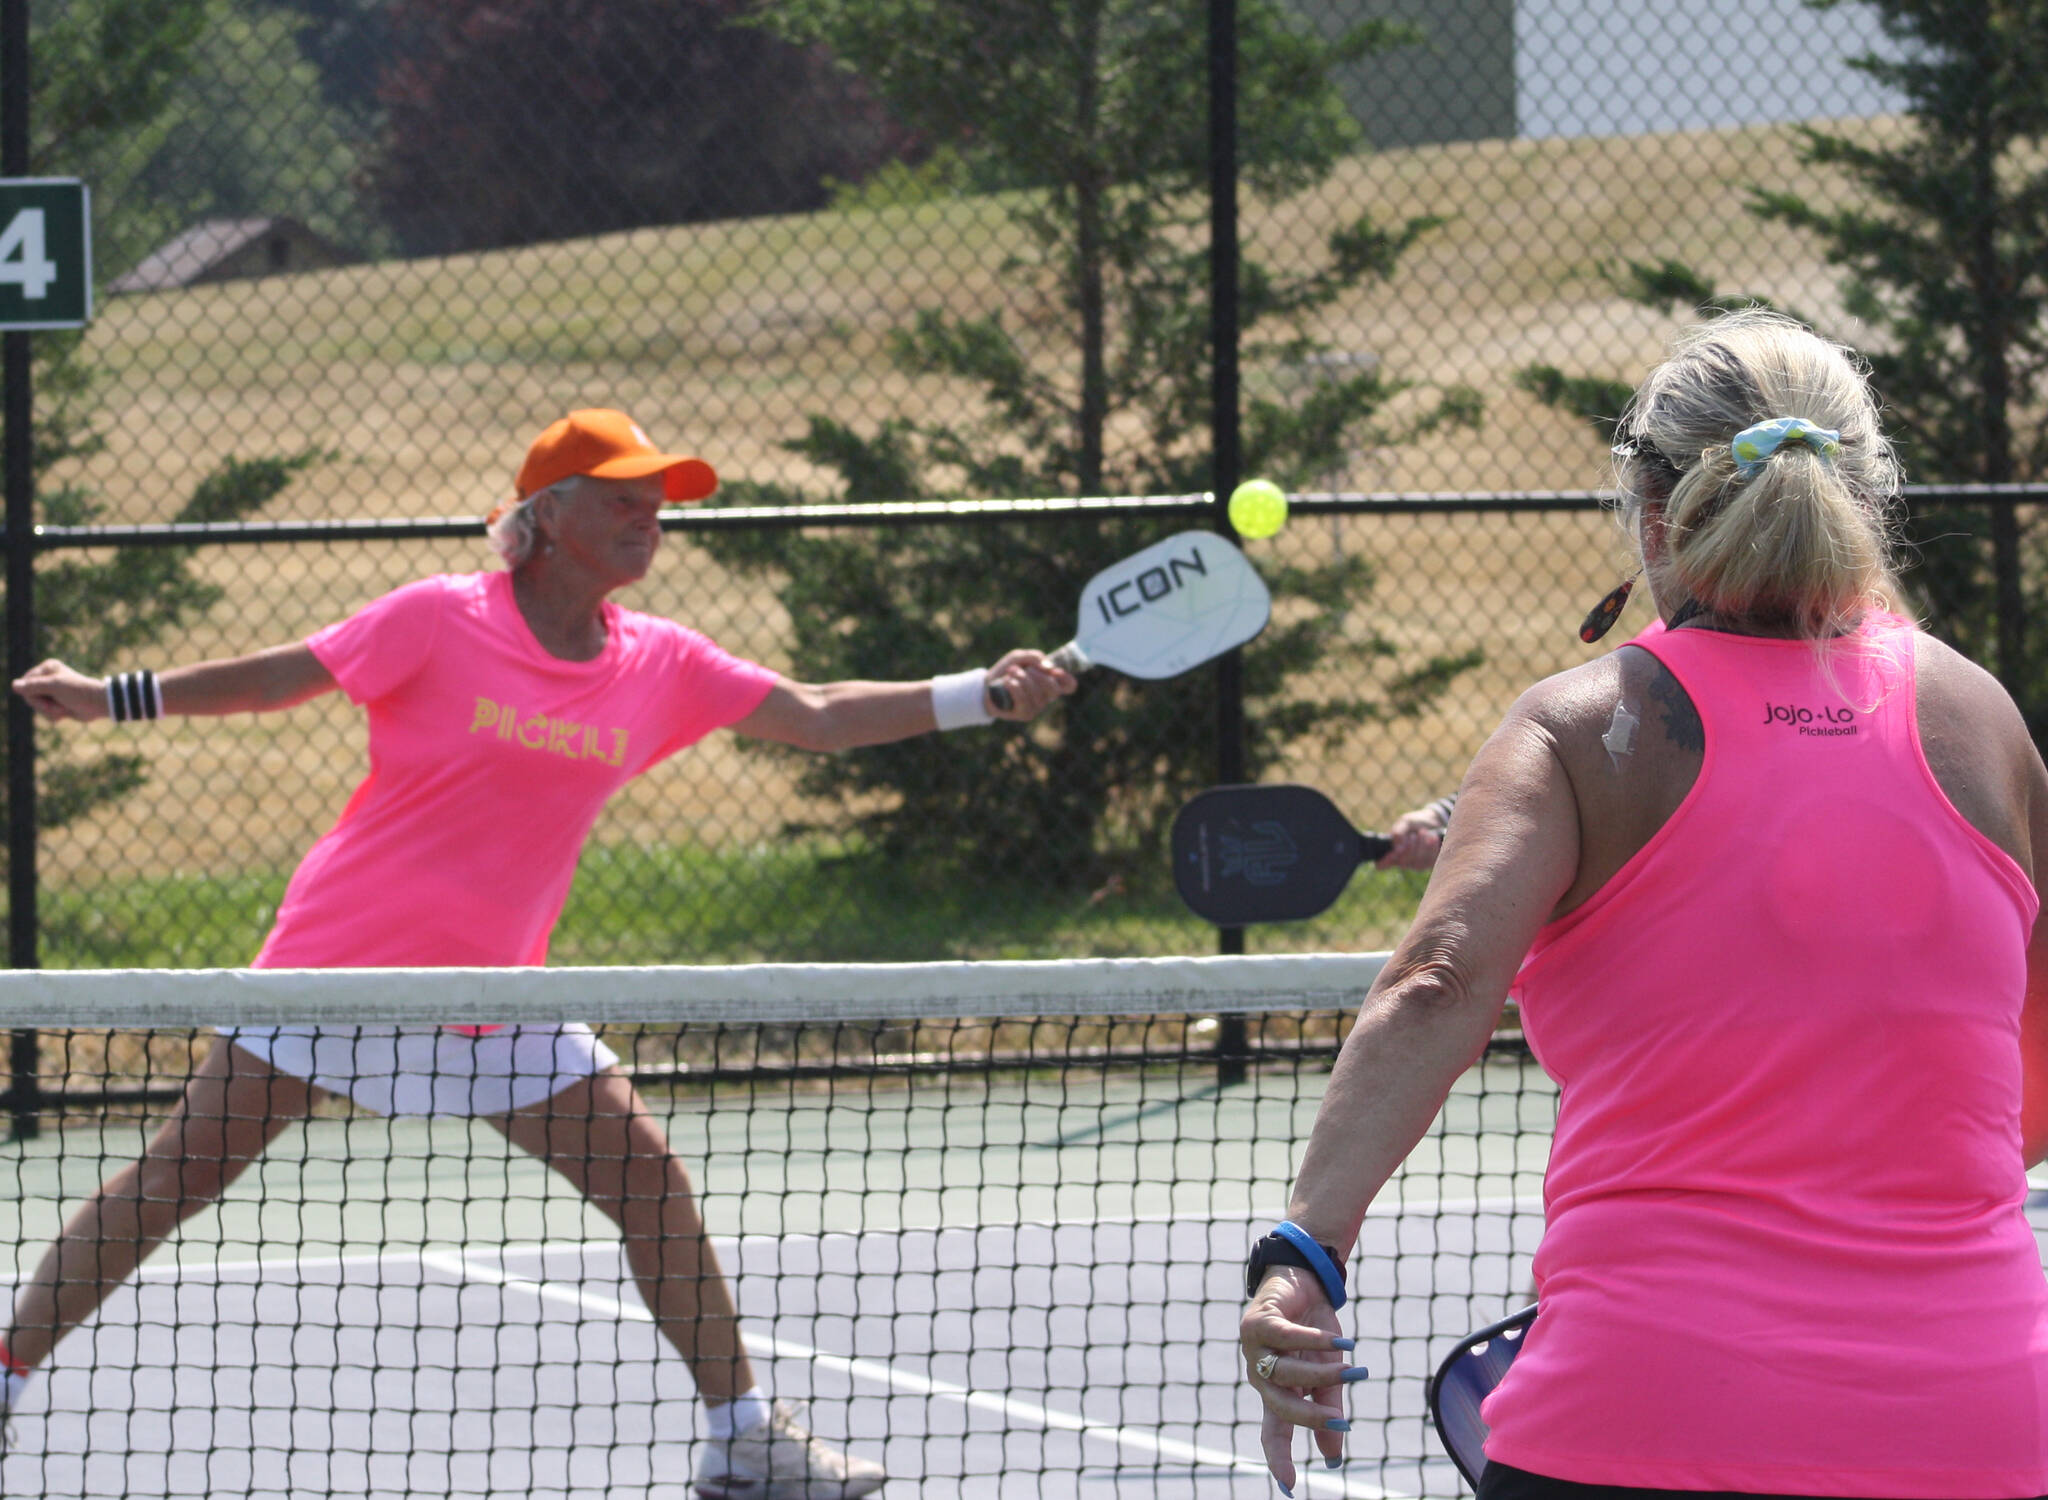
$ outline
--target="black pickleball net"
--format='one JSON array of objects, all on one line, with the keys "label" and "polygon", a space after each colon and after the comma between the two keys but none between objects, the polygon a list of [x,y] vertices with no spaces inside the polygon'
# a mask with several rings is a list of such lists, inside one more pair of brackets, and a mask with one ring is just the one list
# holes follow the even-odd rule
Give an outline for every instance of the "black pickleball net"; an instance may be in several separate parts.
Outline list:
[{"label": "black pickleball net", "polygon": [[[1263,959],[586,971],[6,976],[6,1021],[39,1024],[40,1133],[8,1146],[0,1218],[18,1283],[68,1213],[143,1148],[214,1036],[196,1021],[289,1021],[336,1030],[460,1018],[539,1026],[570,1013],[594,1018],[693,1179],[764,1387],[801,1405],[813,1432],[889,1467],[888,1496],[1258,1495],[1269,1491],[1235,1340],[1245,1246],[1278,1217],[1346,1023],[1377,961],[1355,955]],[[215,1206],[203,1209],[43,1365],[14,1416],[0,1487],[7,1496],[684,1496],[705,1434],[689,1371],[649,1318],[611,1221],[483,1120],[381,1117],[332,1101],[285,1130]],[[1525,1298],[1555,1096],[1513,1036],[1499,1038],[1367,1219],[1342,1320],[1375,1377],[1351,1390],[1347,1468],[1307,1470],[1307,1494],[1456,1495],[1459,1480],[1425,1425],[1422,1381],[1457,1337]]]}]

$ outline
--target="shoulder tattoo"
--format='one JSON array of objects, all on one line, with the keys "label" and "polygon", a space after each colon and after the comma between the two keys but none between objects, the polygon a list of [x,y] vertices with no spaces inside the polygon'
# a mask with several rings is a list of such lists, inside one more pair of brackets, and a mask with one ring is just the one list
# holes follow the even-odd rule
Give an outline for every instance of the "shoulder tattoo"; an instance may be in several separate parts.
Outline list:
[{"label": "shoulder tattoo", "polygon": [[1668,668],[1659,661],[1648,689],[1649,697],[1660,707],[1663,726],[1668,740],[1683,750],[1704,753],[1705,743],[1703,724],[1695,706]]}]

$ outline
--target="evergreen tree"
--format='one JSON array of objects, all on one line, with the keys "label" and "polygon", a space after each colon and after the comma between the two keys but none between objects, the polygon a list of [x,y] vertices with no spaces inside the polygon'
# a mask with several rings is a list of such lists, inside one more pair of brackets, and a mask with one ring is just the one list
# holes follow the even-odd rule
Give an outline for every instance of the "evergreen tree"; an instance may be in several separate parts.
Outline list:
[{"label": "evergreen tree", "polygon": [[[1185,493],[1210,483],[1206,44],[1200,8],[1169,0],[775,0],[762,23],[842,59],[921,137],[964,156],[974,179],[1030,184],[1007,199],[1026,248],[1005,270],[1011,316],[926,309],[891,340],[895,365],[979,392],[973,418],[888,419],[866,432],[820,416],[793,448],[841,478],[841,499]],[[1101,673],[1031,733],[1005,736],[998,749],[950,736],[807,764],[804,788],[862,806],[861,825],[893,855],[913,852],[1076,882],[1153,852],[1164,817],[1213,773],[1214,673],[1200,672],[1168,684],[1133,684]],[[886,529],[867,536],[719,537],[716,549],[733,564],[775,577],[794,624],[797,669],[810,677],[900,676],[988,658],[1007,645],[1066,640],[1078,587],[1094,572],[1163,533],[1159,522]],[[1393,669],[1380,697],[1302,691],[1307,674],[1395,654],[1358,608],[1371,589],[1372,564],[1356,554],[1307,568],[1260,564],[1281,603],[1278,619],[1245,655],[1249,764],[1255,774],[1304,737],[1334,744],[1362,724],[1418,710],[1478,653],[1444,654]],[[1330,42],[1302,32],[1279,4],[1244,0],[1239,31],[1241,173],[1252,194],[1276,201],[1317,185],[1362,141],[1329,76],[1333,65],[1414,38],[1408,29],[1371,21]],[[1477,424],[1477,396],[1458,388],[1387,411],[1407,383],[1369,368],[1326,383],[1299,405],[1252,399],[1244,412],[1244,468],[1295,488],[1338,467],[1350,444],[1395,445],[1446,423]],[[1314,315],[1361,281],[1391,277],[1402,251],[1437,222],[1421,217],[1388,229],[1363,216],[1334,232],[1321,266],[1287,274],[1247,259],[1239,293],[1247,364],[1305,360],[1323,348],[1309,332]],[[734,485],[732,497],[801,502],[795,491]]]},{"label": "evergreen tree", "polygon": [[[1866,55],[1854,65],[1906,96],[1911,132],[1895,146],[1816,129],[1802,131],[1802,160],[1839,169],[1865,192],[1867,204],[1829,209],[1786,191],[1757,190],[1752,205],[1757,214],[1819,235],[1832,263],[1845,268],[1846,310],[1879,330],[1867,349],[1878,385],[1901,427],[1909,473],[1920,482],[2010,483],[2048,478],[2048,424],[2042,421],[2043,380],[2048,371],[2048,108],[2048,7],[2037,0],[1860,0],[1878,13],[1887,35],[1901,44],[1897,60]],[[2048,582],[2037,567],[2026,577],[2016,511],[1935,506],[1913,516],[1913,538],[1929,549],[1917,577],[1936,625],[1964,651],[1995,669],[2020,702],[2038,739],[2048,732],[2048,665],[2039,646],[2045,622],[2024,619]],[[1976,547],[1934,546],[1958,529],[1988,539]],[[1809,0],[1822,10],[1842,0]]]},{"label": "evergreen tree", "polygon": [[[1859,57],[1851,64],[1901,93],[1907,104],[1900,138],[1804,126],[1798,133],[1800,160],[1837,171],[1861,192],[1848,206],[1830,206],[1782,189],[1752,188],[1750,212],[1816,235],[1831,263],[1843,269],[1843,306],[1874,331],[1856,342],[1870,361],[1913,481],[2011,484],[2048,479],[2048,388],[2048,63],[2048,6],[2037,0],[1807,0],[1817,10],[1855,2],[1876,11],[1896,55]],[[2029,561],[2013,507],[1922,505],[1908,519],[1918,563],[1910,578],[1934,628],[1997,673],[2019,701],[2038,740],[2048,736],[2048,663],[2035,604],[2048,589],[2040,564]],[[1717,307],[1769,299],[1720,297],[1703,277],[1669,263],[1628,266],[1614,278],[1627,294],[1650,305]],[[1612,389],[1569,385],[1554,368],[1533,367],[1524,382],[1561,405],[1611,419]]]},{"label": "evergreen tree", "polygon": [[200,219],[290,216],[349,251],[366,257],[388,248],[389,238],[359,197],[358,183],[367,136],[343,109],[324,98],[318,67],[297,54],[291,17],[249,0],[212,0],[202,34],[144,152],[129,148],[118,166],[126,180],[117,227],[121,238],[108,264],[126,264]]},{"label": "evergreen tree", "polygon": [[[95,187],[99,211],[135,184],[145,163],[177,133],[179,101],[207,32],[212,0],[75,0],[41,15],[33,34],[33,171],[40,175],[80,175]],[[60,655],[85,671],[97,671],[211,607],[221,592],[192,573],[189,549],[129,548],[101,558],[79,553],[58,553],[37,566],[37,656]],[[52,482],[67,462],[88,459],[104,446],[96,427],[96,380],[76,333],[36,333],[33,375],[37,396],[34,441],[38,521],[58,525],[90,524],[105,508],[91,489],[77,482]],[[39,824],[55,828],[136,788],[147,774],[139,756],[68,747],[61,727],[40,732]],[[319,455],[301,453],[282,457],[224,460],[198,484],[172,518],[181,521],[230,520],[246,515],[276,494]]]}]

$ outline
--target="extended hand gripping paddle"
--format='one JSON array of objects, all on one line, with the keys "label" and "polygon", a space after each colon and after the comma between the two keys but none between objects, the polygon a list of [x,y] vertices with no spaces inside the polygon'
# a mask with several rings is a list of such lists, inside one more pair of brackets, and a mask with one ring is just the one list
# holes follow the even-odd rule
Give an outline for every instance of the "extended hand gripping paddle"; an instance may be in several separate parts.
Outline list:
[{"label": "extended hand gripping paddle", "polygon": [[[1236,546],[1210,531],[1189,530],[1160,541],[1108,567],[1091,578],[1081,593],[1075,638],[1052,655],[1052,662],[1075,674],[1100,665],[1143,680],[1173,677],[1258,636],[1270,617],[1270,596],[1261,578]],[[998,709],[1011,708],[1008,690],[997,684],[988,691]]]},{"label": "extended hand gripping paddle", "polygon": [[1429,1382],[1427,1393],[1429,1408],[1445,1448],[1467,1481],[1476,1490],[1487,1463],[1483,1448],[1489,1429],[1480,1414],[1480,1404],[1497,1385],[1522,1347],[1524,1335],[1539,1311],[1533,1305],[1467,1336],[1445,1359]]},{"label": "extended hand gripping paddle", "polygon": [[1185,904],[1196,914],[1221,927],[1306,919],[1323,911],[1338,897],[1359,864],[1384,856],[1393,847],[1389,838],[1358,832],[1324,795],[1306,786],[1283,784],[1214,787],[1190,800],[1175,817],[1170,840],[1175,884]]}]

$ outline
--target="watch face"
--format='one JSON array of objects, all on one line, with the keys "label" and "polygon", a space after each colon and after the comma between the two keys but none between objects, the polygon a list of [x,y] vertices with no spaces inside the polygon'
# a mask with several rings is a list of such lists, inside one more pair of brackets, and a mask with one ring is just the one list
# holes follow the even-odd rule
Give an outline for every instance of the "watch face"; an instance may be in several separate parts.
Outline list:
[{"label": "watch face", "polygon": [[1255,1296],[1266,1262],[1263,1255],[1267,1247],[1265,1240],[1254,1244],[1246,1260],[1245,1273],[1246,1295],[1248,1299]]},{"label": "watch face", "polygon": [[1300,1251],[1278,1235],[1269,1235],[1254,1244],[1246,1262],[1246,1298],[1255,1296],[1266,1270],[1275,1265],[1296,1264],[1300,1259]]},{"label": "watch face", "polygon": [[1328,1246],[1319,1246],[1337,1272],[1337,1287],[1331,1290],[1323,1273],[1316,1268],[1302,1248],[1284,1236],[1271,1234],[1256,1242],[1247,1258],[1246,1267],[1247,1298],[1255,1296],[1267,1270],[1276,1266],[1288,1266],[1310,1271],[1330,1294],[1334,1304],[1341,1307],[1343,1302],[1343,1271],[1334,1251]]}]

